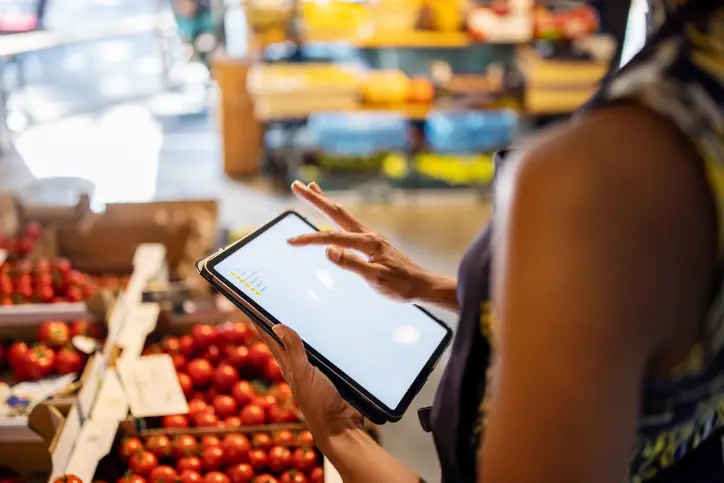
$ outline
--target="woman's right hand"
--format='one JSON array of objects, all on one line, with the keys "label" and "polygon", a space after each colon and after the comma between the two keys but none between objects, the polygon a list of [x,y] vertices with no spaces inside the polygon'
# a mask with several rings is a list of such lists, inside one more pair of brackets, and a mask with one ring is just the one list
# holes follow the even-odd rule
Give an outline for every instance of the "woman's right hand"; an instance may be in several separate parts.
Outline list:
[{"label": "woman's right hand", "polygon": [[[323,231],[304,235],[290,239],[289,243],[294,246],[327,245],[327,257],[335,264],[360,275],[377,291],[393,299],[404,301],[411,301],[424,298],[434,283],[435,276],[425,271],[400,252],[385,238],[369,229],[355,218],[342,206],[329,200],[315,182],[306,186],[297,180],[292,185],[292,191],[300,198],[308,202],[325,215],[343,231],[327,232]],[[355,252],[360,252],[368,256],[367,260]]]}]

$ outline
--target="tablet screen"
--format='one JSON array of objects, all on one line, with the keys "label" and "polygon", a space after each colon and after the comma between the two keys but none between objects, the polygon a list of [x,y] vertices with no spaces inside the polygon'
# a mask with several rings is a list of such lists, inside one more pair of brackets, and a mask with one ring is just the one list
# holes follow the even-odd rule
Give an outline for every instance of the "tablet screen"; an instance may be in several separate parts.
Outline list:
[{"label": "tablet screen", "polygon": [[399,405],[419,374],[423,371],[446,339],[449,329],[412,304],[393,301],[377,293],[359,276],[338,267],[327,259],[324,246],[294,247],[286,243],[289,238],[316,231],[296,214],[290,213],[226,257],[213,264],[212,270],[278,321],[294,329],[306,343],[392,411]]}]

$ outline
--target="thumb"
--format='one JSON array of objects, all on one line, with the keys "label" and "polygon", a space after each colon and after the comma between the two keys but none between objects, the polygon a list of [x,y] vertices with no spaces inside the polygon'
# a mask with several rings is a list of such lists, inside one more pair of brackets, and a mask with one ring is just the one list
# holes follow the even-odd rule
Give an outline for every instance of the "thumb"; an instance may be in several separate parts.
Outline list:
[{"label": "thumb", "polygon": [[292,369],[293,370],[300,367],[308,363],[308,360],[305,348],[302,340],[296,332],[290,328],[281,324],[276,324],[272,329],[282,342],[287,353],[289,363]]}]

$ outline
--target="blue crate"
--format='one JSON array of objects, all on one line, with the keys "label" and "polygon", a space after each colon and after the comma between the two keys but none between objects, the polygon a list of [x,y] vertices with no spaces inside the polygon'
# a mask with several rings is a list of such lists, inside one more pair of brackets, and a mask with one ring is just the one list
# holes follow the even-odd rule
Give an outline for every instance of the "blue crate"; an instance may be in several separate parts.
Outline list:
[{"label": "blue crate", "polygon": [[356,113],[320,113],[310,116],[307,127],[311,142],[324,152],[333,156],[370,156],[381,153],[395,151],[406,151],[408,147],[407,137],[409,124],[403,116],[394,113],[374,112],[358,112]]},{"label": "blue crate", "polygon": [[510,143],[518,127],[518,116],[514,111],[506,109],[504,110],[476,111],[434,111],[428,115],[425,124],[425,135],[427,143],[435,152],[447,154],[472,154],[496,150]]}]

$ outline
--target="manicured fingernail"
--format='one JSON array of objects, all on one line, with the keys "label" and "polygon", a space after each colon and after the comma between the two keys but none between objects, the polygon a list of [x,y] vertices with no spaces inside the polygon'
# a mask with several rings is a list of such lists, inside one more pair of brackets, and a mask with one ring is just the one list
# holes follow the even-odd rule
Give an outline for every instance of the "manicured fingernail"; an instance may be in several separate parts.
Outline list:
[{"label": "manicured fingernail", "polygon": [[303,188],[304,186],[305,185],[298,180],[296,180],[292,183],[292,187],[295,188]]},{"label": "manicured fingernail", "polygon": [[338,262],[341,260],[342,256],[342,251],[339,247],[332,245],[327,248],[326,252],[329,259],[334,262]]},{"label": "manicured fingernail", "polygon": [[291,245],[293,245],[297,243],[298,239],[298,237],[294,237],[287,240],[287,243]]},{"label": "manicured fingernail", "polygon": [[272,326],[272,331],[281,339],[283,340],[284,338],[284,332],[283,327],[279,324]]}]

